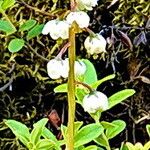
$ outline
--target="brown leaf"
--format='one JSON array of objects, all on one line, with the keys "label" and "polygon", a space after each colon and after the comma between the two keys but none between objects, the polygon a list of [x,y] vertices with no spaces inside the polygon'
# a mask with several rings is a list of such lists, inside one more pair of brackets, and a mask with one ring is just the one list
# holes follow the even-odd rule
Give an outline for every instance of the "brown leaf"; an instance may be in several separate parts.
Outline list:
[{"label": "brown leaf", "polygon": [[112,0],[111,4],[108,6],[107,5],[107,9],[108,9],[118,2],[120,0]]},{"label": "brown leaf", "polygon": [[132,42],[131,41],[127,34],[126,34],[123,32],[119,30],[118,31],[118,32],[120,36],[120,38],[122,42],[123,43],[130,49],[132,50],[133,48]]}]

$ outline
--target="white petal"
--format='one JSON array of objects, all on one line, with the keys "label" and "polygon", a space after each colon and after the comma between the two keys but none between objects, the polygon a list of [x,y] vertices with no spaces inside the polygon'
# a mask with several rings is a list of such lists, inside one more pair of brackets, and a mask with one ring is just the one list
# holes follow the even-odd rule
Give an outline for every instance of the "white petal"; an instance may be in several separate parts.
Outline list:
[{"label": "white petal", "polygon": [[86,70],[86,64],[85,66],[84,62],[80,61],[75,61],[75,74],[76,76],[80,76],[84,74]]}]

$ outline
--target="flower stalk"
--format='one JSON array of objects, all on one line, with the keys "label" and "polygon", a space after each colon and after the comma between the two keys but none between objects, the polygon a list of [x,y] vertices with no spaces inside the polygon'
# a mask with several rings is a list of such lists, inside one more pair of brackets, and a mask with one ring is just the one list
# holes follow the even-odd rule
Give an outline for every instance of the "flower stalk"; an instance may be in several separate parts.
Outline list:
[{"label": "flower stalk", "polygon": [[75,73],[74,69],[75,59],[75,37],[76,29],[76,25],[74,22],[69,30],[69,41],[70,45],[68,53],[69,59],[69,68],[68,85],[68,130],[66,149],[69,150],[74,150],[74,126],[75,110]]}]

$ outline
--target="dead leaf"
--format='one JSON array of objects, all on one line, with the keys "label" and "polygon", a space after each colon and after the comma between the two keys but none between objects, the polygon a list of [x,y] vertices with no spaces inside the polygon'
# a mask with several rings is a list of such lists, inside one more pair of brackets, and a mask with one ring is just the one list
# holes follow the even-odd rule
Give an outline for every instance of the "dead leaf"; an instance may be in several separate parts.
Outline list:
[{"label": "dead leaf", "polygon": [[107,5],[107,9],[108,9],[118,2],[120,0],[112,0],[111,4],[108,6]]},{"label": "dead leaf", "polygon": [[150,84],[150,79],[144,76],[140,76],[139,78],[140,78],[142,82],[149,84]]}]

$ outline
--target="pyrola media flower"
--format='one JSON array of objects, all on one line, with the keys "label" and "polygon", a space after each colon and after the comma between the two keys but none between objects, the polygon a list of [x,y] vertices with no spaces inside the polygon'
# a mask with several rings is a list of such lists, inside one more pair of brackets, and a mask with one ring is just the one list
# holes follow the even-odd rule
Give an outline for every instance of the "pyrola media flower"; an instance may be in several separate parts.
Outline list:
[{"label": "pyrola media flower", "polygon": [[61,21],[57,19],[49,21],[45,24],[45,25],[42,31],[42,34],[47,35],[49,33],[52,39],[57,40],[58,38],[67,39],[69,36],[69,24],[65,21]]},{"label": "pyrola media flower", "polygon": [[92,55],[94,54],[98,54],[101,53],[106,52],[106,41],[103,36],[99,34],[95,34],[95,36],[88,36],[85,40],[84,45],[88,53]]},{"label": "pyrola media flower", "polygon": [[64,66],[64,60],[61,60],[53,59],[49,61],[47,65],[47,70],[49,77],[53,79],[57,79],[61,77],[65,77],[66,75],[67,73],[68,75],[68,71],[64,69],[65,64]]},{"label": "pyrola media flower", "polygon": [[[53,59],[48,62],[47,66],[47,70],[49,77],[53,79],[57,79],[61,77],[66,78],[68,77],[69,69],[69,62],[67,57],[65,60],[59,59]],[[76,76],[80,76],[84,74],[86,70],[86,65],[81,61],[75,61],[75,74]]]},{"label": "pyrola media flower", "polygon": [[82,11],[76,11],[74,12],[70,12],[66,18],[66,21],[71,25],[74,21],[78,24],[80,28],[85,28],[89,26],[90,18],[86,12]]},{"label": "pyrola media flower", "polygon": [[97,1],[99,0],[76,0],[77,6],[78,9],[81,10],[92,10],[93,8],[91,7],[95,7],[97,5]]},{"label": "pyrola media flower", "polygon": [[83,98],[83,103],[82,105],[85,111],[87,111],[89,113],[96,113],[98,111],[103,111],[107,109],[108,109],[108,100],[107,96],[103,93],[98,91],[93,92],[95,93],[91,93],[87,95]]}]

